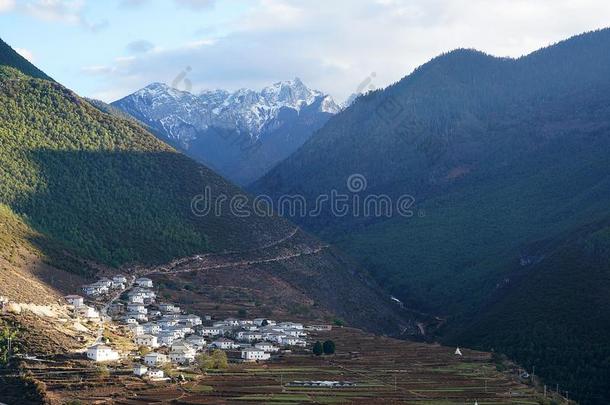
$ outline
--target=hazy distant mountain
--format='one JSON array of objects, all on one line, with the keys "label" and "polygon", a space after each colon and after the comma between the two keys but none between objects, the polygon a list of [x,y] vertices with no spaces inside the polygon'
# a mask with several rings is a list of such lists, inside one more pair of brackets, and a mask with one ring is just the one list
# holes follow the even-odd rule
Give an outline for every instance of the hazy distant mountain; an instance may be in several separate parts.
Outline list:
[{"label": "hazy distant mountain", "polygon": [[226,177],[240,184],[246,184],[256,179],[299,147],[333,115],[341,110],[330,96],[308,88],[297,78],[291,81],[276,83],[259,91],[244,89],[233,92],[222,90],[204,91],[197,95],[174,89],[164,84],[154,83],[112,104],[151,127],[157,136],[182,150],[190,156],[210,166]]},{"label": "hazy distant mountain", "polygon": [[371,218],[332,215],[329,211],[314,217],[294,218],[311,230],[338,244],[366,265],[389,291],[408,305],[448,317],[444,335],[509,353],[523,364],[542,372],[550,381],[566,386],[584,402],[603,403],[596,399],[610,396],[607,383],[610,379],[610,312],[599,308],[610,308],[610,270],[607,259],[610,248],[610,75],[610,29],[578,36],[518,59],[497,58],[472,50],[457,50],[433,59],[391,87],[360,96],[351,107],[334,117],[300,149],[268,173],[251,188],[255,191],[274,196],[302,193],[310,202],[334,189],[347,193],[346,179],[357,172],[367,178],[366,189],[359,195],[386,194],[395,198],[404,193],[414,196],[413,217]]}]

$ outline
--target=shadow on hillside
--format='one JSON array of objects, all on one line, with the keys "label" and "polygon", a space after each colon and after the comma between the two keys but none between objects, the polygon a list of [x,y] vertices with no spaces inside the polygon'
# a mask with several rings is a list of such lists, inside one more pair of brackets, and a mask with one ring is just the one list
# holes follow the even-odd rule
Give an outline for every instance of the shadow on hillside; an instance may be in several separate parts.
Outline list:
[{"label": "shadow on hillside", "polygon": [[230,197],[240,191],[213,172],[178,153],[168,152],[144,153],[118,152],[63,151],[41,149],[28,152],[28,159],[38,169],[38,173],[31,175],[27,181],[35,185],[36,192],[11,204],[13,209],[26,217],[30,225],[43,235],[31,241],[54,258],[62,257],[72,268],[74,260],[68,255],[58,253],[67,251],[80,257],[115,266],[131,262],[150,263],[166,262],[174,258],[208,251],[249,247],[259,239],[275,236],[271,219],[232,218],[227,213],[222,216],[209,215],[201,217],[192,213],[191,202],[195,196],[202,194],[204,187],[209,187],[213,195],[225,194]]}]

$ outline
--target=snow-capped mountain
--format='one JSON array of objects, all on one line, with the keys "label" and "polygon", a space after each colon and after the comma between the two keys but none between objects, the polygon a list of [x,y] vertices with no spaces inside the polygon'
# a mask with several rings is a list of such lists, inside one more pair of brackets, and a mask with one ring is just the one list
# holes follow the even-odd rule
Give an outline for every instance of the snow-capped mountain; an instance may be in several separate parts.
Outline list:
[{"label": "snow-capped mountain", "polygon": [[247,184],[261,176],[274,165],[285,158],[303,144],[315,130],[319,129],[330,117],[341,110],[331,97],[319,91],[310,89],[299,79],[276,83],[259,91],[243,89],[232,92],[224,90],[205,90],[198,94],[181,91],[160,83],[154,83],[112,104],[151,127],[158,136],[240,184]]}]

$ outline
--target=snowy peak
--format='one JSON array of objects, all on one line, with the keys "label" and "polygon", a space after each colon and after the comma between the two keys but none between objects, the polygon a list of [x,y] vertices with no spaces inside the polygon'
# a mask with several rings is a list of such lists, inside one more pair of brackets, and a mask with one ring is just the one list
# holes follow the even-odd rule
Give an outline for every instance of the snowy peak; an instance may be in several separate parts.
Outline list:
[{"label": "snowy peak", "polygon": [[240,184],[249,184],[278,162],[286,158],[303,144],[312,134],[323,126],[340,109],[331,96],[309,88],[298,78],[277,82],[260,90],[242,89],[233,91],[221,90],[204,90],[196,94],[179,90],[162,83],[153,83],[127,97],[113,103],[113,105],[148,125],[157,136],[184,151],[191,156],[212,167],[220,173]]},{"label": "snowy peak", "polygon": [[145,116],[146,120],[160,122],[171,137],[181,141],[189,141],[181,138],[173,126],[185,124],[204,129],[210,127],[233,129],[247,133],[253,138],[258,138],[265,128],[269,128],[271,123],[278,118],[281,108],[291,108],[299,114],[304,107],[316,106],[320,113],[336,114],[340,109],[331,96],[309,88],[298,78],[292,80],[277,82],[259,91],[248,89],[240,89],[233,92],[222,90],[203,90],[197,95],[176,89],[162,83],[153,83],[125,98],[116,102],[117,106],[137,116]]}]

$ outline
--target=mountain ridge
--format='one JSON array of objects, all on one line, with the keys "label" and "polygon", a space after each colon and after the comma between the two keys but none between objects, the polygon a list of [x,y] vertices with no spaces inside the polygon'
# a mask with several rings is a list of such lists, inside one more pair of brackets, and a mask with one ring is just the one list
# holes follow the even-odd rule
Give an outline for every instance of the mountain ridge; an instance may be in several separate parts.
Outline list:
[{"label": "mountain ridge", "polygon": [[153,83],[120,100],[115,101],[111,105],[122,110],[152,128],[155,134],[195,159],[208,165],[239,184],[246,184],[254,180],[280,160],[298,148],[313,132],[321,127],[329,117],[341,110],[331,97],[319,91],[310,89],[298,78],[288,81],[275,83],[260,90],[241,89],[231,92],[224,90],[204,90],[196,94],[176,89],[162,83]]},{"label": "mountain ridge", "polygon": [[[561,326],[543,316],[555,307],[574,306],[595,313],[598,303],[608,304],[591,285],[606,285],[603,269],[590,259],[593,282],[582,272],[582,281],[559,298],[523,272],[542,268],[550,258],[538,246],[544,241],[552,252],[579,239],[571,237],[592,224],[607,221],[610,198],[610,168],[605,153],[610,147],[609,97],[610,83],[610,29],[582,34],[517,59],[501,58],[462,48],[434,58],[388,88],[372,91],[358,98],[352,106],[334,117],[299,149],[253,185],[250,191],[274,197],[301,194],[310,202],[333,189],[349,193],[346,180],[355,173],[366,178],[366,190],[359,195],[386,194],[394,199],[406,192],[415,198],[418,215],[409,218],[337,217],[328,212],[314,218],[292,218],[307,229],[343,249],[369,269],[378,282],[407,305],[449,318],[440,338],[456,337],[451,343],[460,344],[460,336],[487,349],[500,347],[521,362],[536,366],[536,356],[547,358],[557,351],[568,350],[562,338],[553,343],[552,335],[561,335]],[[595,403],[607,391],[598,376],[609,376],[610,370],[601,359],[589,361],[589,367],[583,366],[577,354],[571,353],[544,370],[544,377],[565,384],[585,403]],[[536,321],[548,332],[529,338],[536,350],[519,350],[533,317],[513,318],[510,302],[526,309],[526,296],[518,293],[521,288],[539,296]],[[522,335],[512,343],[490,330],[487,339],[467,328],[478,323],[504,331],[500,315],[510,318],[513,332]],[[596,332],[574,328],[574,338],[594,345]],[[566,261],[556,272],[566,279],[572,262]],[[578,372],[570,369],[578,363]]]}]

